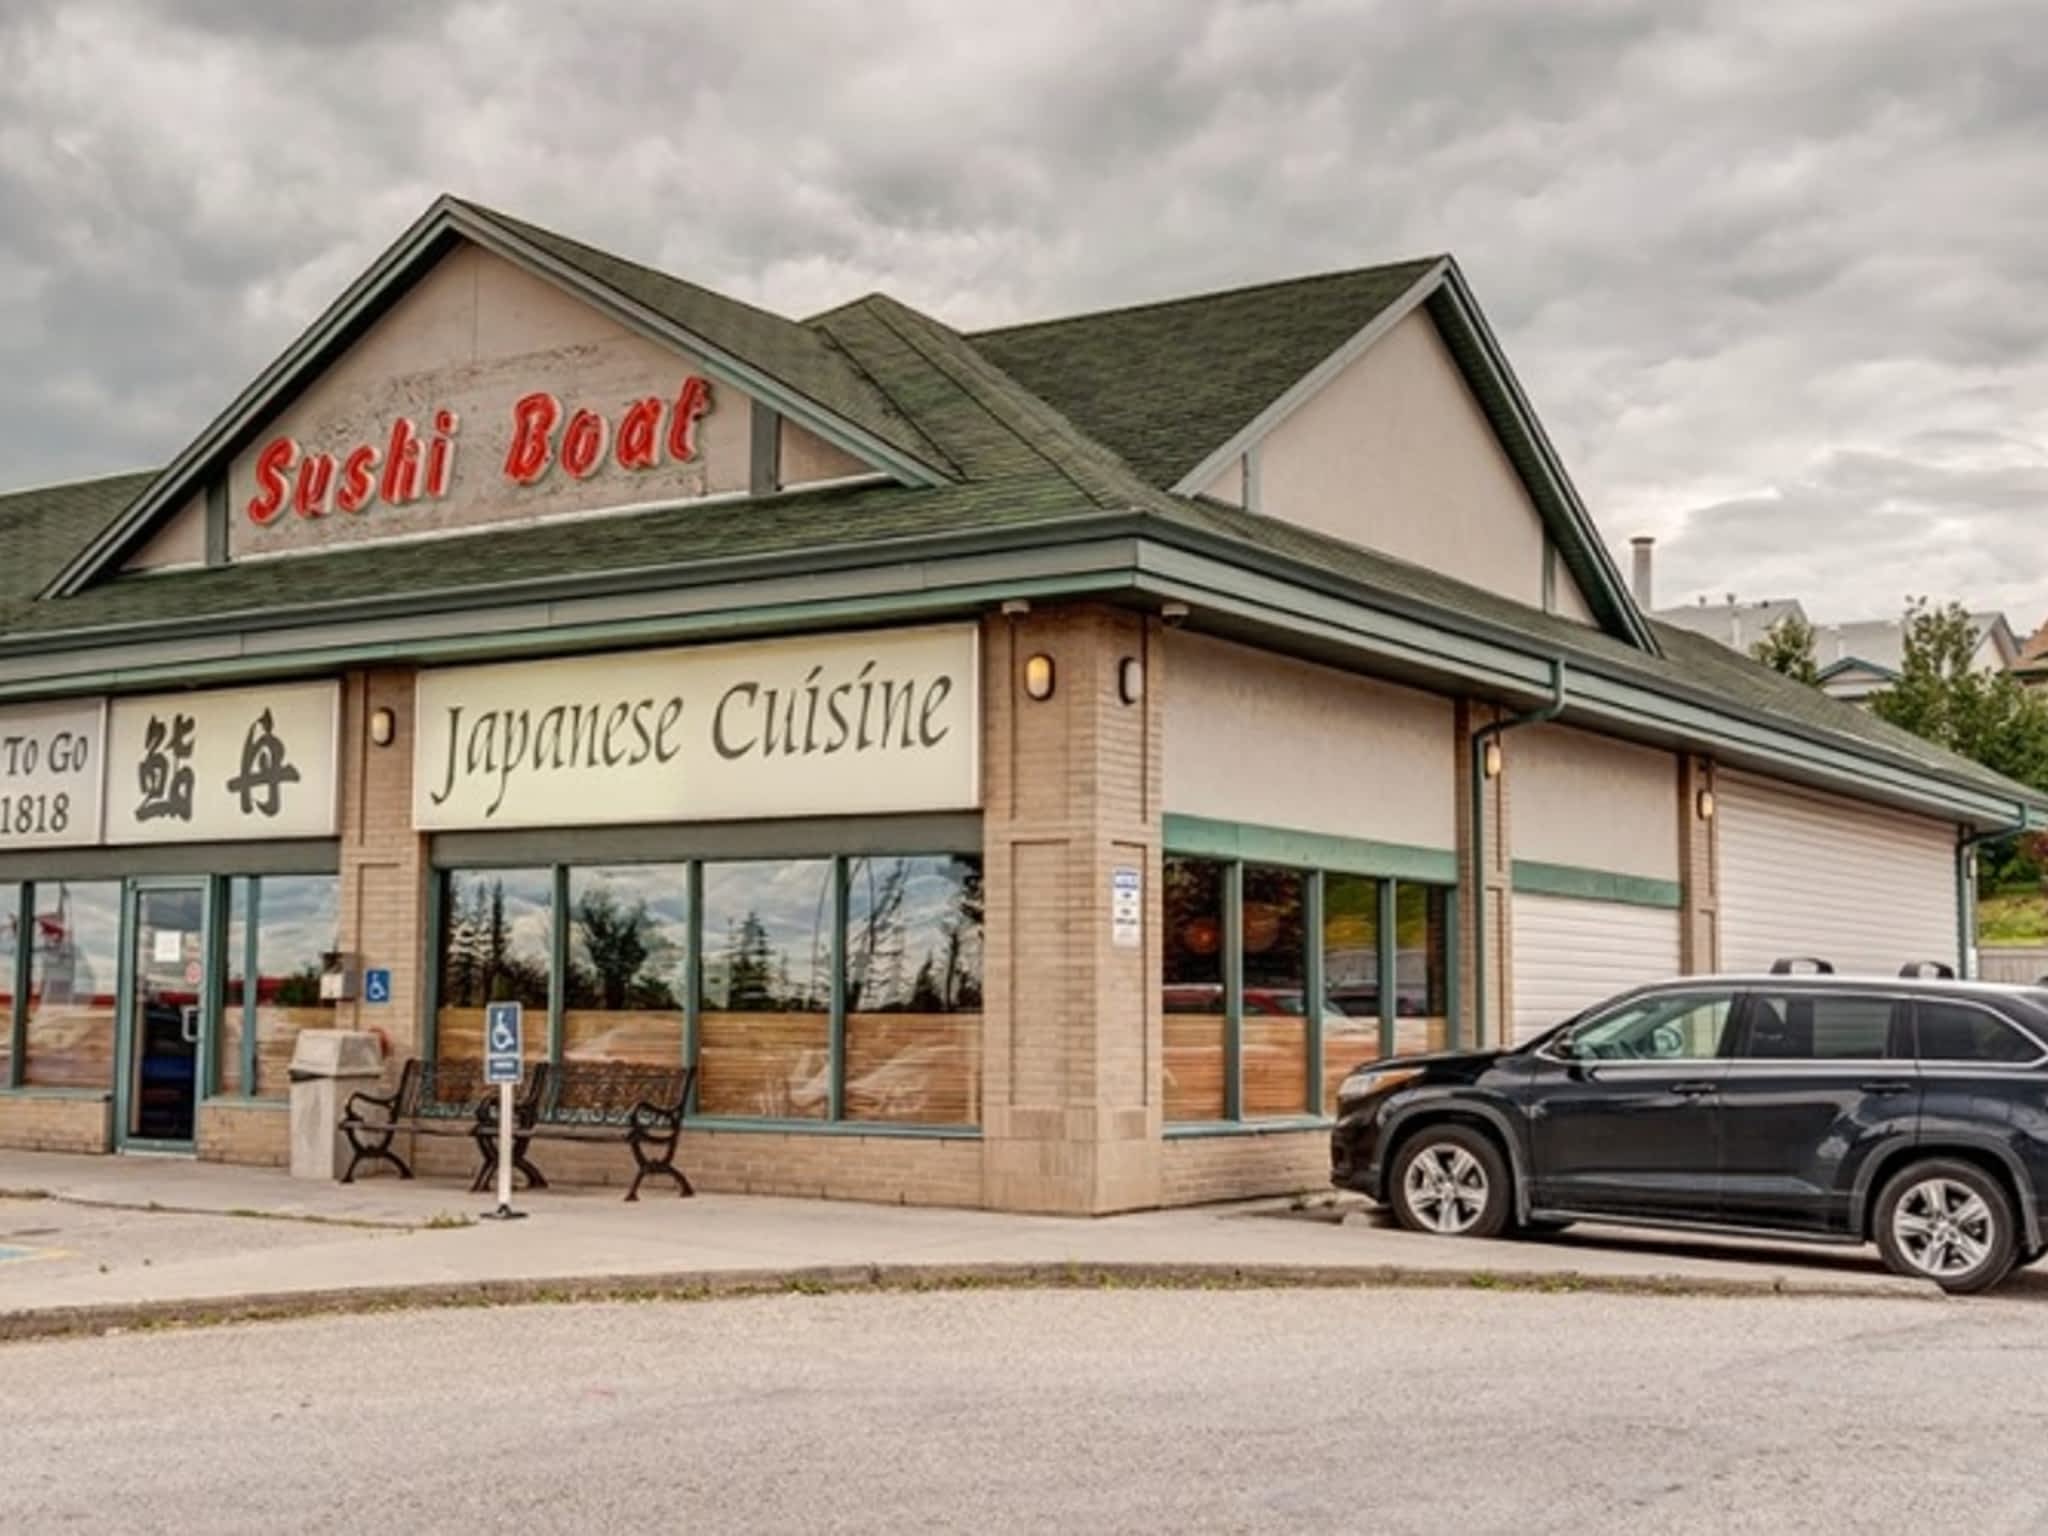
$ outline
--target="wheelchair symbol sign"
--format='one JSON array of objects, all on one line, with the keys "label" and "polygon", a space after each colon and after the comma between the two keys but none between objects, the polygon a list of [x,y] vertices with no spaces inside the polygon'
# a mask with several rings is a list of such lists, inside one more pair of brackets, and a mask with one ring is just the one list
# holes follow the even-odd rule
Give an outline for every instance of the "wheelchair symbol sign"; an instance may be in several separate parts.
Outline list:
[{"label": "wheelchair symbol sign", "polygon": [[518,1001],[489,1004],[486,1011],[486,1080],[490,1083],[518,1083],[522,1075],[523,1035],[523,1007]]},{"label": "wheelchair symbol sign", "polygon": [[390,969],[368,969],[365,974],[364,1001],[373,1004],[387,1004],[391,1001],[392,985]]}]

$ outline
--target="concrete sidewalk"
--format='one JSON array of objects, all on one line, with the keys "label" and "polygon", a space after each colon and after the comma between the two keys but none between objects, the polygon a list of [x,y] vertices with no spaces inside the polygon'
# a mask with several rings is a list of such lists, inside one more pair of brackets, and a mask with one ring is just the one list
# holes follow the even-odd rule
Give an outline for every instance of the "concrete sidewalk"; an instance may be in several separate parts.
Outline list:
[{"label": "concrete sidewalk", "polygon": [[174,1160],[0,1152],[0,1338],[391,1305],[536,1300],[568,1295],[691,1294],[799,1287],[1000,1283],[1404,1284],[1932,1297],[1934,1288],[1888,1276],[1871,1251],[1722,1243],[1589,1227],[1546,1242],[1434,1239],[1391,1229],[1354,1208],[1292,1211],[1286,1202],[1152,1212],[1092,1220],[726,1195],[648,1196],[629,1206],[614,1189],[551,1190],[518,1199],[529,1220],[474,1222],[489,1202],[455,1185],[379,1179],[351,1186],[297,1182],[281,1172]]}]

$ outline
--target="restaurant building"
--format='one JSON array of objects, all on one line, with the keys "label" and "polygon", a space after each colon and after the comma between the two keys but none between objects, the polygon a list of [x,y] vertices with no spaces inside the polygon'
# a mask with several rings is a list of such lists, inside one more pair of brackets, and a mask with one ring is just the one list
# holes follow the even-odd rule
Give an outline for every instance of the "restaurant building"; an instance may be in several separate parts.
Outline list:
[{"label": "restaurant building", "polygon": [[[1321,1186],[1335,1086],[1353,1064],[1394,1051],[1512,1041],[1630,982],[1809,953],[1851,969],[1969,961],[1969,847],[2045,809],[2030,792],[1639,610],[1452,259],[1434,258],[967,335],[879,293],[801,321],[776,316],[478,206],[443,198],[166,467],[0,497],[0,1145],[283,1163],[288,1061],[303,1028],[374,1031],[389,1062],[474,1058],[487,1002],[522,1000],[536,1059],[698,1065],[681,1161],[701,1188],[1089,1213]],[[610,1181],[631,1172],[624,1149],[585,1147],[571,1173]],[[460,1143],[421,1144],[429,1168],[455,1169]]]}]

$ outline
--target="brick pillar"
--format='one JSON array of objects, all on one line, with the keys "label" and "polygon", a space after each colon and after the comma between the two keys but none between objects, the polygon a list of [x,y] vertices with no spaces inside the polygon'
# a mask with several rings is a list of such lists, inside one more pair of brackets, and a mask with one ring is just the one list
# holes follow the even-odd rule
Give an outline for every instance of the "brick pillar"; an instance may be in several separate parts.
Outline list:
[{"label": "brick pillar", "polygon": [[[1042,609],[1016,619],[992,618],[983,626],[986,951],[984,1014],[984,1201],[993,1208],[1084,1214],[1154,1206],[1161,1198],[1160,840],[1162,652],[1152,620],[1114,608],[1076,605]],[[1112,871],[1131,866],[1144,872],[1145,915],[1141,945],[1124,949],[1111,942]],[[1021,690],[1025,659],[1040,651],[1054,658],[1056,692],[1047,701],[1031,701]],[[1133,706],[1120,701],[1117,668],[1124,657],[1139,657],[1146,671],[1144,699]]]},{"label": "brick pillar", "polygon": [[[383,1030],[390,1038],[393,1064],[416,1052],[422,1039],[423,965],[426,943],[426,840],[412,829],[413,672],[388,669],[351,673],[344,681],[342,718],[343,794],[340,845],[340,944],[364,968],[390,969],[393,989],[389,1004],[345,1003],[336,1009],[335,1027]],[[369,716],[378,708],[391,708],[398,724],[390,745],[378,748],[369,741]]]},{"label": "brick pillar", "polygon": [[[1484,787],[1483,867],[1475,872],[1473,840],[1473,736],[1502,713],[1491,705],[1460,699],[1455,712],[1455,759],[1459,884],[1459,953],[1457,957],[1461,1038],[1468,1047],[1503,1042],[1510,1036],[1512,1015],[1510,794],[1506,769]],[[1476,1016],[1477,976],[1485,975],[1485,1018]],[[1478,953],[1482,925],[1475,922],[1475,912],[1483,912],[1484,957]],[[1512,736],[1499,736],[1504,764]]]},{"label": "brick pillar", "polygon": [[1718,863],[1718,819],[1699,815],[1701,792],[1712,793],[1715,767],[1710,759],[1688,755],[1680,756],[1678,808],[1681,888],[1681,964],[1685,974],[1702,974],[1719,968]]}]

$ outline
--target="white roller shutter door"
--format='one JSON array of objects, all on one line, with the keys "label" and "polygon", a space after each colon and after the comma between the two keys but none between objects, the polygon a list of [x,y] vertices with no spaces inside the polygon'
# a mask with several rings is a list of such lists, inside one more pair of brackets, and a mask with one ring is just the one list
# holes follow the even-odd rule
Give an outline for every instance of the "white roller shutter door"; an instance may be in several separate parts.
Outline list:
[{"label": "white roller shutter door", "polygon": [[1957,962],[1955,826],[1725,771],[1715,785],[1720,886],[1721,969],[1738,972],[1766,971],[1777,958],[1817,956],[1843,972],[1894,974],[1909,961]]},{"label": "white roller shutter door", "polygon": [[1517,1044],[1595,1003],[1635,985],[1674,977],[1680,970],[1680,915],[1675,909],[1517,892],[1511,901],[1514,1035]]}]

